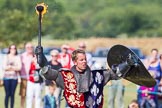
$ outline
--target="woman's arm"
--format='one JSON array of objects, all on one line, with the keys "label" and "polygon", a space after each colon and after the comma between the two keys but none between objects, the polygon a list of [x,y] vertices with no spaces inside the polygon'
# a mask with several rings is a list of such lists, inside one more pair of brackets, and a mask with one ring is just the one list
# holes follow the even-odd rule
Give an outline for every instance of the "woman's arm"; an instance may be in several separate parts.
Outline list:
[{"label": "woman's arm", "polygon": [[11,70],[11,65],[9,65],[7,64],[8,58],[7,60],[8,56],[7,58],[8,55],[5,55],[7,56],[4,56],[3,65],[4,66],[2,66],[4,71],[11,71],[12,69]]},{"label": "woman's arm", "polygon": [[15,56],[15,64],[16,65],[12,66],[13,71],[20,71],[22,66],[22,65],[21,61],[20,56]]}]

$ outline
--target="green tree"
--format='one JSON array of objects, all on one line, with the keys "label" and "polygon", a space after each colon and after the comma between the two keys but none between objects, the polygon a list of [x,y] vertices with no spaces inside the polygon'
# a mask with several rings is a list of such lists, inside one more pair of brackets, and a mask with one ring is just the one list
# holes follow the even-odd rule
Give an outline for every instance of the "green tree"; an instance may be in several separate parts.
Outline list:
[{"label": "green tree", "polygon": [[[16,9],[11,11],[5,10],[3,12],[3,17],[1,17],[1,21],[0,24],[2,27],[0,30],[0,41],[4,43],[6,45],[14,43],[18,44],[24,42],[30,41],[36,34],[37,28],[36,23],[33,23],[33,21],[36,22],[27,15]],[[28,16],[28,20],[27,18]]]}]

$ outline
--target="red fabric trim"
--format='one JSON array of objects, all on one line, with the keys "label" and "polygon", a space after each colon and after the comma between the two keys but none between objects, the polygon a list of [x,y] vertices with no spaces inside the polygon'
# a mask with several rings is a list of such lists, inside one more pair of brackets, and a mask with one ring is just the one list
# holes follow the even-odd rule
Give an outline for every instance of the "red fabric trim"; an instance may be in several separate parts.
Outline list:
[{"label": "red fabric trim", "polygon": [[64,95],[69,106],[76,108],[85,108],[84,98],[84,94],[82,93],[78,93],[77,90],[77,84],[75,80],[74,76],[72,72],[62,72],[62,74],[64,81],[64,87],[65,87],[64,91]]},{"label": "red fabric trim", "polygon": [[29,76],[29,81],[34,82],[34,74],[36,67],[34,62],[32,62],[30,67]]}]

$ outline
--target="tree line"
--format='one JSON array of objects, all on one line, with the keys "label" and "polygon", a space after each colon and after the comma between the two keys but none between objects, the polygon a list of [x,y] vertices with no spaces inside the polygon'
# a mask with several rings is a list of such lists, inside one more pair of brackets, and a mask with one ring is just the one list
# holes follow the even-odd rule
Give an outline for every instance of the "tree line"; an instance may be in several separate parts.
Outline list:
[{"label": "tree line", "polygon": [[[121,37],[158,37],[162,36],[162,0],[154,0],[154,2],[151,0],[46,0],[44,1],[48,6],[48,12],[44,15],[42,25],[42,32],[43,36],[52,39],[75,39],[79,38],[100,37],[110,37],[114,38]],[[1,11],[0,16],[0,23],[1,27],[0,32],[0,41],[3,45],[7,45],[13,43],[17,43],[17,44],[28,41],[32,40],[33,38],[37,38],[38,30],[38,17],[35,11],[36,4],[42,2],[39,0],[0,0],[0,7]]]}]

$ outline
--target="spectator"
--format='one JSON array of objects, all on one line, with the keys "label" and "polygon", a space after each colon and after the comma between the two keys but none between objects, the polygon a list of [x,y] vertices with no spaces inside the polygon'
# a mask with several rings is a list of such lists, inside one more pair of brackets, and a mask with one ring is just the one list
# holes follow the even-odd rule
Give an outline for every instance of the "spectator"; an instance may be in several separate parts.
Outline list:
[{"label": "spectator", "polygon": [[74,48],[69,45],[67,45],[68,51],[69,54],[73,54],[71,53],[76,49]]},{"label": "spectator", "polygon": [[162,54],[160,54],[159,59],[160,57],[160,61],[161,71],[162,69]]},{"label": "spectator", "polygon": [[[158,49],[155,48],[151,50],[151,54],[149,58],[147,58],[144,62],[144,64],[146,68],[153,76],[153,79],[154,77],[156,81],[156,85],[154,87],[154,92],[158,92],[158,88],[161,78],[162,74],[161,71],[162,73],[160,63],[158,56]],[[142,100],[141,102],[142,96],[141,98],[142,94],[139,92],[137,98],[140,105],[141,105],[141,104]],[[155,102],[157,108],[158,106],[158,96],[156,95],[154,95],[154,98],[153,98]],[[140,89],[139,87],[138,92]]]},{"label": "spectator", "polygon": [[[58,62],[58,58],[59,52],[56,50],[52,50],[50,53],[50,54],[52,58],[52,60],[48,62],[48,65],[50,65],[52,69],[59,70],[61,67],[62,69],[62,67],[61,63]],[[56,91],[55,89],[54,95],[56,99],[57,108],[60,108],[61,95],[62,91],[61,93],[62,89],[61,88],[56,86]],[[51,83],[53,81],[46,80],[45,82],[46,88],[45,86],[46,91],[45,89],[47,95],[49,92],[49,87],[48,87]]]},{"label": "spectator", "polygon": [[[160,95],[158,95],[158,103],[159,103],[159,108],[162,108],[162,79],[161,79],[158,87],[158,91],[160,93]],[[160,65],[161,65],[161,68],[162,68],[162,54],[160,54],[159,58],[160,58]],[[161,69],[162,70],[162,69]]]},{"label": "spectator", "polygon": [[152,49],[151,52],[151,54],[149,58],[144,61],[144,63],[149,72],[151,72],[155,73],[154,77],[157,83],[158,85],[159,83],[160,82],[162,73],[161,74],[162,70],[161,72],[161,67],[160,62],[158,56],[159,56],[158,53],[158,49]]},{"label": "spectator", "polygon": [[0,61],[1,59],[0,66],[0,87],[3,86],[3,73],[4,75],[3,68],[2,64],[3,65],[4,58],[3,54],[0,54]]},{"label": "spectator", "polygon": [[56,99],[54,95],[52,94],[54,93],[56,89],[56,85],[55,84],[51,82],[52,83],[48,86],[49,92],[47,95],[46,94],[43,100],[44,102],[44,108],[57,108],[56,105]]},{"label": "spectator", "polygon": [[10,108],[13,108],[14,106],[14,99],[15,91],[17,86],[18,80],[19,71],[21,70],[21,61],[19,56],[18,55],[16,45],[13,45],[9,46],[9,49],[7,54],[4,59],[3,65],[4,73],[4,78],[3,76],[4,81],[5,97],[5,108],[8,108],[9,100],[10,98]]},{"label": "spectator", "polygon": [[139,106],[137,100],[132,100],[130,104],[129,103],[128,108],[139,108]]},{"label": "spectator", "polygon": [[92,55],[88,52],[86,51],[86,47],[87,47],[85,43],[86,42],[80,42],[78,48],[85,51],[86,53],[87,63],[90,68],[92,65]]},{"label": "spectator", "polygon": [[65,68],[70,69],[72,64],[71,56],[68,52],[68,50],[69,46],[65,44],[61,46],[61,53],[59,55],[58,60],[61,64],[63,68]]},{"label": "spectator", "polygon": [[[140,94],[141,99],[140,102],[140,108],[156,108],[157,105],[156,104],[155,99],[155,94],[156,96],[155,92],[156,93],[155,89],[156,91],[155,87],[150,87],[140,86],[138,91]],[[151,76],[154,77],[155,73],[150,72]]]},{"label": "spectator", "polygon": [[21,104],[21,108],[25,108],[24,105],[25,107],[25,103],[26,93],[27,81],[29,74],[30,67],[33,57],[34,53],[34,49],[32,43],[29,42],[25,44],[25,52],[19,57],[21,57],[22,67],[20,72],[21,78],[20,89],[20,93],[19,93],[21,97],[21,102],[20,100]]},{"label": "spectator", "polygon": [[155,87],[150,87],[140,86],[139,90],[140,88],[140,90],[137,91],[141,93],[141,97],[140,108],[156,108],[155,96],[151,93],[154,93],[155,91]]},{"label": "spectator", "polygon": [[[26,97],[26,108],[32,108],[33,103],[34,104],[35,107],[33,108],[40,108],[41,106],[41,98],[42,84],[43,80],[40,76],[38,72],[39,72],[39,65],[37,65],[37,61],[36,56],[34,56],[30,66],[29,74],[29,78],[27,82],[27,86]],[[36,102],[34,103],[32,102]]]},{"label": "spectator", "polygon": [[115,100],[116,102],[116,108],[124,108],[124,97],[125,87],[122,81],[123,80],[111,80],[113,81],[109,82],[109,86],[108,91],[109,92],[108,95],[109,95],[108,98],[108,108],[115,108]]}]

